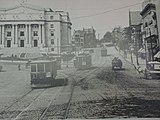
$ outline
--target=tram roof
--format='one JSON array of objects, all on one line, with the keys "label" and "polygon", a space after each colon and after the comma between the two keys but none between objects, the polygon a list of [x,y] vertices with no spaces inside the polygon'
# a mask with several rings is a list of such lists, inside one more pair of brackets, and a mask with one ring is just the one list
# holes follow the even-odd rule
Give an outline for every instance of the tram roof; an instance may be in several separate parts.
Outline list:
[{"label": "tram roof", "polygon": [[57,60],[34,60],[36,61],[31,61],[31,65],[32,64],[45,63],[50,63],[55,61]]}]

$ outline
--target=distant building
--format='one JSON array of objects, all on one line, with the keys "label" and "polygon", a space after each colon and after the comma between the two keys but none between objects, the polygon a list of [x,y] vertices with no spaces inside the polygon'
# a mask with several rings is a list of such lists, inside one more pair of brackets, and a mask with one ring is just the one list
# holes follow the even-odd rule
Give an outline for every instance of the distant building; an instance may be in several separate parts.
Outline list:
[{"label": "distant building", "polygon": [[78,47],[83,48],[84,46],[84,36],[85,34],[83,30],[75,30],[73,34],[73,38],[75,42],[75,46]]},{"label": "distant building", "polygon": [[120,42],[123,38],[123,34],[122,36],[123,30],[121,27],[115,27],[112,32],[112,36],[114,40],[114,44],[115,42],[118,46]]},{"label": "distant building", "polygon": [[87,29],[83,28],[84,34],[84,47],[96,47],[97,45],[97,41],[95,33],[96,32],[94,28],[92,27]]},{"label": "distant building", "polygon": [[83,30],[75,30],[73,34],[73,40],[74,38],[76,48],[80,48],[78,49],[83,48],[92,47],[96,47],[97,45],[98,40],[96,38],[95,31],[93,27],[92,28],[86,29],[83,28]]},{"label": "distant building", "polygon": [[150,61],[154,59],[154,55],[157,53],[158,49],[158,41],[159,43],[158,36],[157,20],[156,9],[156,1],[154,0],[145,0],[142,4],[142,10],[140,14],[141,14],[142,18],[143,28],[142,26],[143,32],[142,30],[144,42],[146,47],[146,57],[147,61]]},{"label": "distant building", "polygon": [[71,24],[68,12],[58,11],[54,11],[50,8],[41,8],[31,5],[25,3],[11,8],[1,8],[0,11],[0,47],[3,48],[47,48],[49,52],[50,51],[56,54],[60,54],[63,51],[67,50],[71,42]]}]

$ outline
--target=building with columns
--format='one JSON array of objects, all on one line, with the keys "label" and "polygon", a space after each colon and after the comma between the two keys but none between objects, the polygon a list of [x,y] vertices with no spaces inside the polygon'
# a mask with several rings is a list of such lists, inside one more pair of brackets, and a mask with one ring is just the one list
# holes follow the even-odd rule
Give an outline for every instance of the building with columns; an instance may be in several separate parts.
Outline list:
[{"label": "building with columns", "polygon": [[68,50],[66,49],[71,43],[71,24],[68,12],[60,11],[54,11],[50,8],[42,8],[24,3],[19,5],[18,5],[11,8],[0,8],[0,48],[5,49],[9,49],[15,48],[19,49],[26,48],[38,48],[40,49],[47,48],[48,51],[56,54],[60,54],[62,52]]}]

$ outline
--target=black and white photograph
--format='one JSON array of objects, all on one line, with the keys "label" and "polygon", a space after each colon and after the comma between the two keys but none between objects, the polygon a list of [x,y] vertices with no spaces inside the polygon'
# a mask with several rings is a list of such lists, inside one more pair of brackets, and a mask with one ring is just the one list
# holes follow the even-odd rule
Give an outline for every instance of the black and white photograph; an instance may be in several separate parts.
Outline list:
[{"label": "black and white photograph", "polygon": [[0,0],[0,120],[44,120],[65,119],[72,120],[77,119],[82,120],[86,119],[91,120],[97,119],[102,120],[131,120],[160,120],[160,0]]}]

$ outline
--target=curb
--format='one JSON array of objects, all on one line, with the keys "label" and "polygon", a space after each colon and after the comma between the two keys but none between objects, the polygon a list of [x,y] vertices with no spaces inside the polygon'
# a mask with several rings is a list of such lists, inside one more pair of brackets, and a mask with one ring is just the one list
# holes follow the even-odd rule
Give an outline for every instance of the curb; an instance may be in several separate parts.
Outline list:
[{"label": "curb", "polygon": [[136,65],[132,63],[128,60],[118,51],[117,47],[115,47],[115,48],[121,56],[126,62],[130,64],[136,69],[139,74],[142,73],[144,74],[144,70],[140,71],[139,68],[140,70],[141,66],[136,66]]},{"label": "curb", "polygon": [[126,59],[120,54],[123,58],[124,60],[130,64],[136,69],[139,74],[142,73],[144,74],[144,70],[140,70],[141,66],[137,66],[129,61],[129,60]]}]

